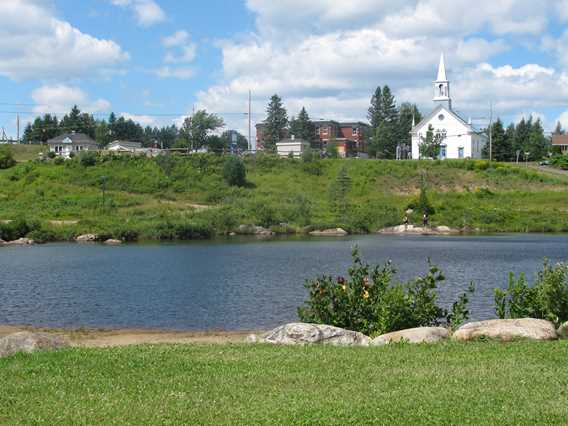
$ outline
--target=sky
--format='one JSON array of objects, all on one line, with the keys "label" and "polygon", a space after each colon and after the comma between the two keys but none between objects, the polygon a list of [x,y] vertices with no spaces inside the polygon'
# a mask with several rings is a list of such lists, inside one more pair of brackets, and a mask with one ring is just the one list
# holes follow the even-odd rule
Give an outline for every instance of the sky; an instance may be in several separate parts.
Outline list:
[{"label": "sky", "polygon": [[262,121],[271,94],[281,95],[291,117],[304,105],[313,119],[366,120],[370,97],[377,86],[389,85],[399,102],[415,102],[424,114],[433,109],[432,86],[441,52],[445,53],[454,109],[480,126],[486,125],[492,103],[494,117],[501,117],[506,124],[531,115],[541,118],[546,129],[551,131],[559,120],[568,129],[568,0],[347,0],[192,0],[0,0],[0,56],[0,127],[4,127],[10,136],[15,136],[17,115],[23,124],[40,113],[64,114],[75,104],[99,118],[106,118],[111,111],[150,126],[178,124],[195,109],[206,109],[223,117],[227,126],[248,134],[248,92],[252,91],[252,124]]}]

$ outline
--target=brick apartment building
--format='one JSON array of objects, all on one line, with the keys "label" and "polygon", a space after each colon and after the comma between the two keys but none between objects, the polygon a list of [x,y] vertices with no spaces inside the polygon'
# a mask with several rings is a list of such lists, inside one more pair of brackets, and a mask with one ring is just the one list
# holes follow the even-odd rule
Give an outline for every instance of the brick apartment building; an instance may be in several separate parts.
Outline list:
[{"label": "brick apartment building", "polygon": [[[314,121],[316,140],[313,148],[326,149],[331,140],[336,145],[340,156],[345,157],[354,155],[358,153],[366,153],[368,146],[368,140],[371,134],[371,128],[368,124],[361,122],[339,122],[331,120],[322,120],[318,121]],[[256,125],[256,141],[258,150],[262,150],[263,131],[265,127],[265,123],[260,123]],[[291,137],[286,130],[284,138]]]}]

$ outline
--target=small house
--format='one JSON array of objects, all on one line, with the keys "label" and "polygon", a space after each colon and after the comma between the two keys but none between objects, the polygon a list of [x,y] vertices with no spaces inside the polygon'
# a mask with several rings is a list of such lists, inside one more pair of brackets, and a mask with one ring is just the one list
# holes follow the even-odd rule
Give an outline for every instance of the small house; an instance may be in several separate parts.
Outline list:
[{"label": "small house", "polygon": [[87,135],[82,133],[70,132],[72,133],[63,134],[47,141],[50,152],[54,152],[55,154],[64,158],[70,158],[74,154],[78,154],[85,151],[98,151],[99,147],[95,141]]},{"label": "small house", "polygon": [[281,157],[288,157],[291,155],[295,158],[300,158],[304,152],[310,148],[310,143],[302,139],[297,139],[293,136],[289,139],[285,139],[281,141],[276,144],[277,154]]}]

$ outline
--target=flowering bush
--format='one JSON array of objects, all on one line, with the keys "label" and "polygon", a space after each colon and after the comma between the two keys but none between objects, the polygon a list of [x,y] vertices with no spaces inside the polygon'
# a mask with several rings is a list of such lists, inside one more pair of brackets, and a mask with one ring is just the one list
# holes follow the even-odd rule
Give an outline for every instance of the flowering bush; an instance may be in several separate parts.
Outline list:
[{"label": "flowering bush", "polygon": [[444,324],[456,327],[469,317],[467,309],[468,299],[467,294],[461,295],[450,312],[437,305],[437,284],[445,280],[441,271],[435,266],[431,265],[426,275],[406,283],[397,282],[393,283],[396,271],[390,262],[382,266],[370,266],[362,261],[357,247],[352,252],[353,264],[348,271],[348,278],[340,277],[323,276],[306,282],[306,287],[309,291],[309,298],[298,310],[299,318],[305,322],[326,324],[364,333],[373,336],[409,328]]}]

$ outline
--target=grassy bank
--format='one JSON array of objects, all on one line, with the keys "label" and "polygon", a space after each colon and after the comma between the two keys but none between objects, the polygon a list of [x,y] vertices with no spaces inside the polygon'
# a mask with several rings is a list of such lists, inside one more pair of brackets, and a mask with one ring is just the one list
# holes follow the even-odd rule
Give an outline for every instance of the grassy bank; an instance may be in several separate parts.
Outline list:
[{"label": "grassy bank", "polygon": [[[430,198],[436,209],[431,222],[454,227],[466,227],[491,232],[568,232],[568,178],[503,164],[490,164],[484,161],[402,162],[353,159],[347,160],[322,160],[309,163],[266,156],[246,159],[248,186],[241,188],[228,186],[221,175],[225,158],[210,155],[197,155],[190,158],[172,157],[157,159],[113,157],[100,158],[94,166],[85,166],[77,159],[60,164],[28,162],[0,172],[0,220],[24,219],[47,238],[66,239],[79,233],[92,232],[123,239],[187,239],[231,232],[240,224],[258,224],[282,232],[304,232],[316,228],[341,226],[353,232],[374,232],[383,227],[399,224],[406,208],[417,196],[422,174],[425,170]],[[339,215],[330,194],[341,167],[346,168],[351,183],[346,216]],[[54,221],[80,221],[66,226]],[[106,177],[103,205],[102,176]],[[419,221],[418,213],[413,219]]]},{"label": "grassy bank", "polygon": [[431,346],[396,345],[382,348],[279,347],[226,345],[202,346],[149,346],[107,349],[75,349],[57,353],[22,355],[0,360],[0,424],[7,424],[271,424],[513,424],[517,425],[564,424],[568,423],[568,364],[568,342],[522,343],[509,344],[483,343],[459,344],[453,343]]}]

